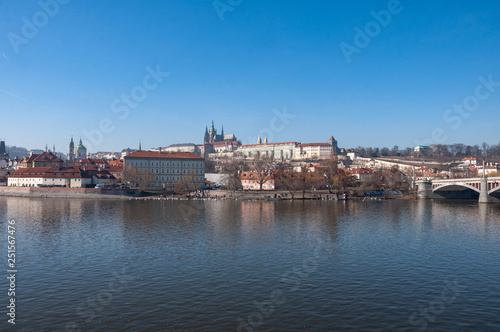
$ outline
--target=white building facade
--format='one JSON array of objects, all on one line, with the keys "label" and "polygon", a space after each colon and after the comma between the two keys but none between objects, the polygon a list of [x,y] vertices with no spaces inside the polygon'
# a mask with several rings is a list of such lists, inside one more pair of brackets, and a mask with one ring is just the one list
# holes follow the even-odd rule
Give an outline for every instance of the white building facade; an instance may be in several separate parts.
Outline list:
[{"label": "white building facade", "polygon": [[250,158],[261,157],[270,158],[276,161],[282,161],[294,159],[294,155],[297,144],[296,142],[284,142],[282,143],[271,143],[255,144],[243,145],[239,147],[237,151],[237,155],[244,158]]},{"label": "white building facade", "polygon": [[310,159],[314,158],[321,159],[326,159],[331,158],[334,154],[334,148],[331,144],[327,143],[301,143],[296,146],[295,151],[295,159]]},{"label": "white building facade", "polygon": [[52,187],[50,186],[73,188],[82,188],[88,185],[92,184],[92,178],[89,176],[82,173],[78,168],[74,168],[61,170],[55,170],[49,167],[34,167],[30,168],[23,168],[12,172],[8,178],[8,186],[11,187]]}]

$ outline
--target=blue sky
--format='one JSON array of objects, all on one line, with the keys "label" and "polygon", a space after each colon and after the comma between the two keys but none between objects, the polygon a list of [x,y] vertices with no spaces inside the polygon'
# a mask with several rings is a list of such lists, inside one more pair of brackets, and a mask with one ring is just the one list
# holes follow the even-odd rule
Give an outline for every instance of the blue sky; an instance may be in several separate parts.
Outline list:
[{"label": "blue sky", "polygon": [[[140,139],[144,148],[183,142],[202,143],[205,126],[213,120],[219,130],[222,124],[226,133],[234,132],[244,143],[253,143],[259,133],[269,134],[271,141],[324,142],[333,134],[341,147],[374,146],[403,147],[434,143],[498,144],[500,111],[500,2],[493,1],[306,1],[221,0],[217,2],[181,0],[149,1],[79,1],[57,0],[28,1],[0,0],[0,113],[1,117],[0,136],[9,145],[23,146],[29,149],[55,145],[58,151],[66,152],[70,137],[81,138],[91,151],[118,151],[127,147],[136,147]],[[468,102],[470,111],[453,112],[453,105]],[[121,97],[135,93],[136,102],[127,105]],[[162,73],[155,82],[149,71]],[[346,46],[357,51],[345,57]],[[379,24],[372,13],[381,16]],[[367,35],[363,40],[357,31]]]}]

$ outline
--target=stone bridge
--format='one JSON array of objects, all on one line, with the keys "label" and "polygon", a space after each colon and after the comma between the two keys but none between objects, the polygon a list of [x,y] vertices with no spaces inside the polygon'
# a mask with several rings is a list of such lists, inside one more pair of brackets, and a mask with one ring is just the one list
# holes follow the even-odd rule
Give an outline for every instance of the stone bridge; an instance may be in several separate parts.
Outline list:
[{"label": "stone bridge", "polygon": [[479,177],[475,178],[454,179],[438,180],[423,180],[417,181],[418,191],[418,197],[435,199],[439,198],[458,199],[478,199],[480,203],[500,202],[500,177]]}]

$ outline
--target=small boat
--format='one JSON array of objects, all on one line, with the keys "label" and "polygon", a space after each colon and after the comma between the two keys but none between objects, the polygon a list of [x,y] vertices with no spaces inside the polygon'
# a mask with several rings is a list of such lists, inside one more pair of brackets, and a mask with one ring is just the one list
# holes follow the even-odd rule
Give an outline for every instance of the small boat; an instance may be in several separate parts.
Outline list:
[{"label": "small boat", "polygon": [[337,199],[340,200],[348,200],[348,198],[347,194],[340,194]]},{"label": "small boat", "polygon": [[280,201],[283,199],[275,194],[274,197],[266,197],[265,200],[268,201]]}]

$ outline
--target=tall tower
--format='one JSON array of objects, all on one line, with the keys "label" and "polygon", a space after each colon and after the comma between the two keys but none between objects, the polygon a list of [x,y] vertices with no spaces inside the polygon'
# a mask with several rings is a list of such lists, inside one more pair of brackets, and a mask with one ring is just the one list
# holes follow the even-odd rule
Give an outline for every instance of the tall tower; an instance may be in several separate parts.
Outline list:
[{"label": "tall tower", "polygon": [[338,142],[333,138],[335,137],[331,136],[328,142],[332,145],[332,153],[335,155],[339,154],[338,153]]},{"label": "tall tower", "polygon": [[9,157],[8,153],[6,151],[5,141],[1,140],[3,141],[0,141],[0,158]]},{"label": "tall tower", "polygon": [[207,144],[209,143],[209,135],[207,126],[205,131],[204,138],[204,143]]},{"label": "tall tower", "polygon": [[75,159],[75,149],[74,145],[73,136],[71,136],[71,140],[69,144],[68,159],[70,161],[74,161]]},{"label": "tall tower", "polygon": [[210,131],[209,130],[210,142],[208,143],[214,143],[216,140],[216,130],[214,126],[214,121],[212,120]]},{"label": "tall tower", "polygon": [[260,134],[258,135],[257,144],[262,144],[262,142]]}]

